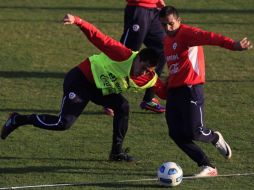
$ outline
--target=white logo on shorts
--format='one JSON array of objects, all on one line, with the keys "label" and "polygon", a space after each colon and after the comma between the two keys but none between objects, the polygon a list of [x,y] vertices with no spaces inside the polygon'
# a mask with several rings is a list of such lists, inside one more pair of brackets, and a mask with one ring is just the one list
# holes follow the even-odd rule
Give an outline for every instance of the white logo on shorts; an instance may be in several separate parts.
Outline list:
[{"label": "white logo on shorts", "polygon": [[69,95],[69,99],[74,99],[76,96],[77,95],[73,92],[70,92]]},{"label": "white logo on shorts", "polygon": [[137,32],[140,28],[141,27],[137,24],[134,24],[133,27],[133,31]]}]

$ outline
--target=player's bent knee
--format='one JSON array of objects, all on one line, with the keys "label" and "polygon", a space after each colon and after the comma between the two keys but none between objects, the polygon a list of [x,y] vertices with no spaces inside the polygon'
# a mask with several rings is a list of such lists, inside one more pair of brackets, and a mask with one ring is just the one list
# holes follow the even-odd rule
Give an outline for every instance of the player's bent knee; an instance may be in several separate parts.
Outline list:
[{"label": "player's bent knee", "polygon": [[192,139],[196,141],[205,141],[206,143],[206,139],[210,137],[209,136],[211,132],[211,130],[207,128],[203,127],[199,127],[197,128],[195,129],[197,130],[192,131]]},{"label": "player's bent knee", "polygon": [[125,113],[129,113],[129,105],[128,101],[125,101],[120,107],[121,112]]},{"label": "player's bent knee", "polygon": [[125,114],[129,113],[129,104],[127,100],[125,101],[124,101],[120,104],[119,104],[114,107],[113,108],[114,112],[118,113]]},{"label": "player's bent knee", "polygon": [[75,121],[77,117],[76,117],[72,115],[66,115],[68,116],[64,116],[59,124],[59,128],[64,131],[64,130],[68,130],[73,124]]}]

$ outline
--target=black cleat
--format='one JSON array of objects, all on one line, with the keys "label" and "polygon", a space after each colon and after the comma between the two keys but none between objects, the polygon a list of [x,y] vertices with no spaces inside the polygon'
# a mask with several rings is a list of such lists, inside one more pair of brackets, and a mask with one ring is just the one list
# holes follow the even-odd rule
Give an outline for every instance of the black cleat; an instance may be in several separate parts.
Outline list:
[{"label": "black cleat", "polygon": [[6,122],[3,126],[1,132],[1,138],[4,139],[12,132],[20,126],[15,123],[15,117],[19,114],[15,112],[14,112],[10,114]]},{"label": "black cleat", "polygon": [[110,161],[122,161],[131,162],[135,161],[134,157],[131,156],[127,154],[128,150],[128,147],[126,150],[118,154],[114,154],[110,153],[109,158]]}]

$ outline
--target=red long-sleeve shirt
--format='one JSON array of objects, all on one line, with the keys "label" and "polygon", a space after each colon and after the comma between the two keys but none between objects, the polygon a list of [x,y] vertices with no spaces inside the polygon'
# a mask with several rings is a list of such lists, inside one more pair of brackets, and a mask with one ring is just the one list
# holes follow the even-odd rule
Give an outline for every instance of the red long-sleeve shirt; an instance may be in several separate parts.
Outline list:
[{"label": "red long-sleeve shirt", "polygon": [[149,8],[161,8],[165,5],[163,3],[165,2],[162,0],[125,0],[127,1],[127,5],[130,6],[139,6]]},{"label": "red long-sleeve shirt", "polygon": [[[88,22],[87,22],[83,20],[78,17],[75,17],[75,24],[80,27],[80,28],[86,36],[88,40],[111,59],[115,61],[119,61],[119,64],[123,61],[128,59],[132,54],[132,50],[124,46],[124,45],[108,36],[104,34],[94,26]],[[86,59],[78,66],[86,77],[90,82],[94,83],[94,81],[91,69],[91,64],[89,60],[90,59]],[[152,79],[154,75],[154,71],[149,71],[144,74],[140,76],[136,77],[131,76],[131,78],[138,86],[142,86],[144,85]],[[165,86],[159,78],[153,88],[155,92],[160,98],[165,99],[166,97],[166,90]]]},{"label": "red long-sleeve shirt", "polygon": [[194,27],[189,26],[182,23],[179,29],[175,36],[167,36],[164,40],[164,51],[166,58],[169,72],[168,81],[168,88],[173,88],[186,85],[190,85],[201,84],[205,83],[205,63],[203,50],[202,45],[210,45],[219,46],[230,50],[234,50],[234,40],[224,36],[210,32]]}]

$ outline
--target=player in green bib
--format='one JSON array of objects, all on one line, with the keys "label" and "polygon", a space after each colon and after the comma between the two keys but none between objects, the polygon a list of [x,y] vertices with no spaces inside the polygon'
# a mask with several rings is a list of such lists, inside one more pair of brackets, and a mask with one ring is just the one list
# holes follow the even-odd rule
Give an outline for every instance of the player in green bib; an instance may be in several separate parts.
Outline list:
[{"label": "player in green bib", "polygon": [[128,129],[129,109],[128,101],[123,97],[121,93],[129,89],[143,89],[153,87],[157,95],[162,98],[166,98],[165,87],[153,70],[157,62],[158,56],[156,51],[150,48],[144,49],[139,52],[134,52],[129,49],[117,41],[104,34],[94,26],[76,16],[68,14],[64,17],[64,24],[76,24],[86,36],[89,41],[103,52],[89,57],[77,66],[70,70],[65,77],[63,87],[63,96],[60,115],[38,114],[22,115],[16,112],[11,113],[8,119],[4,125],[1,132],[1,138],[4,139],[12,132],[20,126],[29,125],[48,130],[61,131],[69,129],[74,123],[83,111],[90,100],[96,104],[111,108],[114,112],[113,123],[113,130],[112,145],[109,158],[112,161],[125,161],[129,162],[134,160],[123,148],[123,142]]}]

